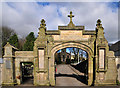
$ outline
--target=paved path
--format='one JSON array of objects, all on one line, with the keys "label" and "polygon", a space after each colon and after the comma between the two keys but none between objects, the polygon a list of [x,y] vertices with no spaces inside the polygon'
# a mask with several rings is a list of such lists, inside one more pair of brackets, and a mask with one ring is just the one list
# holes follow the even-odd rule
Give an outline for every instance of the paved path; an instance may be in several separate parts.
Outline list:
[{"label": "paved path", "polygon": [[[57,66],[56,79],[56,86],[88,86],[86,84],[82,83],[79,79],[79,77],[77,73],[73,71],[70,67],[70,65],[59,65]],[[85,74],[81,74],[79,75],[83,75]]]}]

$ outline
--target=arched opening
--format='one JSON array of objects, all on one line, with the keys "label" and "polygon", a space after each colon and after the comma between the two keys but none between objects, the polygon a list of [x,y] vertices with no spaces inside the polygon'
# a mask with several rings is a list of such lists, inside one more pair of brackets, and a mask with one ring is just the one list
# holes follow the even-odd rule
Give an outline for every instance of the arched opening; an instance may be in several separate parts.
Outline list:
[{"label": "arched opening", "polygon": [[[84,50],[80,49],[82,48],[72,47],[65,47],[67,48],[63,48],[55,52],[54,56],[55,58],[55,76],[56,86],[74,86],[76,85],[77,86],[86,86],[88,83],[88,53]],[[68,80],[72,82],[69,84],[67,82]],[[71,83],[73,84],[71,85]]]},{"label": "arched opening", "polygon": [[74,47],[84,50],[82,51],[86,51],[88,55],[88,72],[87,70],[88,74],[88,78],[87,83],[89,86],[92,85],[93,81],[93,62],[94,54],[92,49],[87,45],[79,42],[80,43],[76,42],[70,41],[72,42],[66,42],[58,44],[52,47],[51,51],[50,49],[50,54],[51,56],[49,60],[49,75],[50,85],[55,85],[55,81],[56,83],[55,78],[55,53],[60,50],[66,48]]},{"label": "arched opening", "polygon": [[31,62],[22,62],[20,63],[21,73],[21,83],[24,84],[33,84],[33,78],[34,80],[33,76],[34,78],[33,71],[33,63]]}]

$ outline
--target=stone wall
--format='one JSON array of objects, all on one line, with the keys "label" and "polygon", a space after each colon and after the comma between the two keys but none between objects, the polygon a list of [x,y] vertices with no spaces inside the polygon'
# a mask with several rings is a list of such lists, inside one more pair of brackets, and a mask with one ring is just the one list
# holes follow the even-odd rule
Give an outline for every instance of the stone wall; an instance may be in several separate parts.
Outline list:
[{"label": "stone wall", "polygon": [[0,58],[0,85],[1,87],[2,79],[2,68],[3,60],[4,59]]},{"label": "stone wall", "polygon": [[2,77],[2,72],[1,71],[2,71],[1,67],[2,69],[2,64],[0,63],[0,85],[1,87]]},{"label": "stone wall", "polygon": [[15,79],[14,72],[15,74],[14,67],[14,53],[17,49],[9,44],[8,42],[4,47],[4,54],[3,58],[2,71],[2,85],[14,85],[15,83]]},{"label": "stone wall", "polygon": [[106,74],[106,82],[110,84],[116,84],[117,75],[117,71],[116,67],[115,58],[113,57],[109,57],[108,60],[108,68]]},{"label": "stone wall", "polygon": [[116,59],[116,63],[118,74],[118,79],[120,83],[120,56],[117,56]]},{"label": "stone wall", "polygon": [[[15,73],[17,85],[18,83],[20,85],[22,81],[22,77],[21,79],[22,76],[20,67],[20,63],[23,62],[33,62],[34,65],[34,60],[33,51],[16,51],[15,54],[15,70],[16,72]],[[16,77],[20,76],[20,79]]]},{"label": "stone wall", "polygon": [[60,35],[52,35],[54,39],[54,41],[68,41],[66,40],[73,41],[84,41],[82,40],[87,41],[89,40],[87,39],[91,37],[91,35],[83,35],[83,30],[78,30],[80,31],[76,30],[60,30]]},{"label": "stone wall", "polygon": [[33,57],[33,51],[16,51],[15,53],[15,57]]}]

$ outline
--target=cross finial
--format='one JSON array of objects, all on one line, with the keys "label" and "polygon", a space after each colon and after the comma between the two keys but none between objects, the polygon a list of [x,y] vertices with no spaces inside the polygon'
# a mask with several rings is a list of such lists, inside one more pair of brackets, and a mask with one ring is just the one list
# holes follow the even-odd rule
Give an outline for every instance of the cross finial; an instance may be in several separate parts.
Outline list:
[{"label": "cross finial", "polygon": [[70,22],[72,22],[72,17],[74,17],[74,15],[72,15],[72,11],[70,11],[70,15],[67,16],[70,17]]}]

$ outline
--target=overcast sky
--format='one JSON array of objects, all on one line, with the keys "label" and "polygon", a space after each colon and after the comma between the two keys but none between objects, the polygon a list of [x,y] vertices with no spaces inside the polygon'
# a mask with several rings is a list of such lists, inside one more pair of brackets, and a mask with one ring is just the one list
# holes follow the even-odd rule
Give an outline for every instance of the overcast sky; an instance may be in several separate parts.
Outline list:
[{"label": "overcast sky", "polygon": [[58,26],[63,25],[67,25],[69,22],[69,18],[66,16],[69,15],[69,12],[72,11],[75,17],[73,19],[73,23],[76,25],[80,25],[85,26],[85,30],[95,30],[96,24],[97,19],[101,19],[103,27],[104,27],[105,36],[109,43],[113,43],[117,41],[118,39],[118,2],[42,2],[44,3],[40,2],[2,2],[2,14],[0,14],[1,17],[2,15],[2,24],[3,26],[7,26],[15,30],[19,36],[20,37],[28,35],[30,32],[34,32],[37,37],[38,31],[39,26],[40,28],[40,23],[41,19],[45,19],[46,23],[47,30],[58,30]]}]

